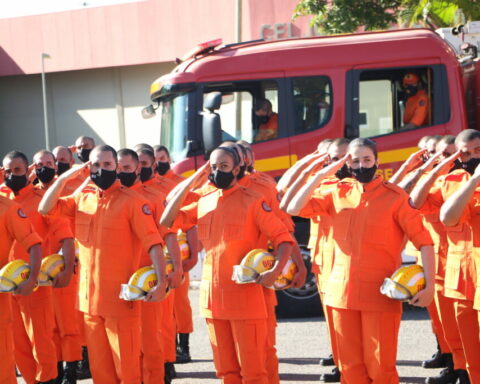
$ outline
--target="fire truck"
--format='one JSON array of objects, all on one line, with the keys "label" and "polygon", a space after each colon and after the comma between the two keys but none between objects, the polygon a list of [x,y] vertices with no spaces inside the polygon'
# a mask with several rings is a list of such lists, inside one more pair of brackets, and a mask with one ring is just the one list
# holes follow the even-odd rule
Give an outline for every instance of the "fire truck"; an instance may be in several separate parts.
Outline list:
[{"label": "fire truck", "polygon": [[[420,137],[436,134],[455,134],[466,128],[480,129],[480,81],[477,51],[480,38],[479,22],[452,29],[443,29],[437,32],[425,29],[410,29],[270,41],[254,41],[224,45],[220,39],[201,44],[177,61],[176,69],[153,82],[150,91],[152,104],[144,109],[145,118],[155,112],[161,116],[161,143],[170,149],[176,173],[188,176],[204,163],[207,155],[224,140],[245,140],[252,143],[256,159],[255,168],[278,177],[298,159],[313,151],[322,139],[344,137],[370,137],[378,144],[380,171],[387,180],[415,150]],[[402,84],[403,75],[410,72],[417,74],[429,99],[428,119],[423,126],[410,129],[403,122],[406,96]],[[302,289],[284,291],[279,298],[295,314],[313,315],[309,309],[320,307],[305,303],[319,303],[312,276]],[[278,119],[275,137],[259,140],[258,131],[262,122],[255,112],[257,101],[269,100]],[[300,244],[307,244],[308,228],[299,219],[296,233]],[[305,261],[310,261],[305,249]]]}]

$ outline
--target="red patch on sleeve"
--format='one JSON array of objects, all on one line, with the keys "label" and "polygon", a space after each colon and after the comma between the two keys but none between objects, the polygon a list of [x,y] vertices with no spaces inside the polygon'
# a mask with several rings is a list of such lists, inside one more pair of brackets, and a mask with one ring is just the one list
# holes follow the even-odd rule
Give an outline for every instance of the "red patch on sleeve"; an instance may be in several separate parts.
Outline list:
[{"label": "red patch on sleeve", "polygon": [[267,212],[271,212],[272,210],[265,201],[263,202],[262,203],[262,208]]},{"label": "red patch on sleeve", "polygon": [[152,213],[148,205],[149,204],[144,204],[142,208],[143,213],[146,215],[152,215]]},{"label": "red patch on sleeve", "polygon": [[27,218],[27,216],[20,207],[17,212],[19,217],[23,218]]}]

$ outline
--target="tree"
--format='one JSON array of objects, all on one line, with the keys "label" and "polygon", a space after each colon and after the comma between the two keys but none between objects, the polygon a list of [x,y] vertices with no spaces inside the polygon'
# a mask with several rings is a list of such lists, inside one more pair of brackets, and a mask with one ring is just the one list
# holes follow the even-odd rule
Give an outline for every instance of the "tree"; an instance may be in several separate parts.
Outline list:
[{"label": "tree", "polygon": [[398,23],[410,27],[416,24],[420,24],[433,29],[439,27],[452,26],[457,24],[464,23],[468,20],[480,20],[480,2],[475,0],[352,0],[301,0],[296,6],[293,17],[312,15],[311,25],[316,26],[322,32],[327,34],[346,33],[352,33],[362,27],[366,30],[377,30],[386,29],[392,24]]}]

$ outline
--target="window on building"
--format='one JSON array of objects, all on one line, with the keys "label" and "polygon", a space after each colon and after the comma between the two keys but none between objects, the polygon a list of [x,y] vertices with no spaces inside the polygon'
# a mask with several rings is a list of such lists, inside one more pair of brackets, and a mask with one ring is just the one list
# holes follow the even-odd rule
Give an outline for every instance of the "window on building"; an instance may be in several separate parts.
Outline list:
[{"label": "window on building", "polygon": [[324,76],[318,76],[314,77],[301,77],[292,79],[294,121],[296,134],[312,130],[321,127],[327,123],[331,116],[332,110],[332,98],[331,85],[328,77]]}]

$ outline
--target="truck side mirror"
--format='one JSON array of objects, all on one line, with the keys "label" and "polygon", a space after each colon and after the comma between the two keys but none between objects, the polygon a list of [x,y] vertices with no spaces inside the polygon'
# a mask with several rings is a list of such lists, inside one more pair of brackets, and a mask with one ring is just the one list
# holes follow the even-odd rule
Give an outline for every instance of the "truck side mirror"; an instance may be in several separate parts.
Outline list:
[{"label": "truck side mirror", "polygon": [[205,111],[203,113],[202,125],[203,143],[205,151],[205,155],[207,156],[217,147],[221,144],[222,137],[221,122],[219,114],[214,111],[220,108],[222,101],[222,94],[219,92],[212,92],[207,94],[204,101],[204,107]]}]

